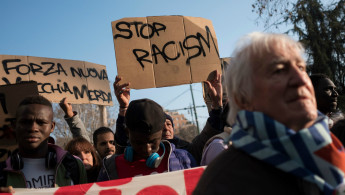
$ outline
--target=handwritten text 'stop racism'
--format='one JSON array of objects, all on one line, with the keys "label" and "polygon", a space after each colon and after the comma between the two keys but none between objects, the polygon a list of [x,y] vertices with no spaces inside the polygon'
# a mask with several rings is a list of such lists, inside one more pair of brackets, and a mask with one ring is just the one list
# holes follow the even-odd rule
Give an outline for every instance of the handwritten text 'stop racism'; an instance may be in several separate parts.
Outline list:
[{"label": "handwritten text 'stop racism'", "polygon": [[[206,36],[199,32],[193,34],[187,35],[182,41],[167,40],[164,45],[160,48],[155,44],[151,42],[151,54],[154,64],[159,64],[157,56],[161,56],[166,63],[177,60],[181,55],[185,56],[188,55],[185,64],[188,65],[190,64],[192,59],[201,56],[206,57],[211,50],[215,50],[219,58],[219,54],[216,41],[211,32],[209,27],[205,24],[204,29]],[[151,23],[146,23],[139,21],[134,21],[130,22],[124,21],[120,21],[115,24],[115,30],[116,32],[113,38],[115,39],[130,39],[134,38],[139,39],[150,39],[155,36],[159,37],[163,33],[169,30],[169,27],[162,23],[156,22]],[[135,58],[142,68],[144,68],[144,62],[152,63],[150,56],[150,52],[142,48],[133,48],[132,52]],[[168,56],[167,49],[170,49],[167,47],[178,47],[181,49],[173,56]],[[208,51],[204,49],[207,47]]]}]

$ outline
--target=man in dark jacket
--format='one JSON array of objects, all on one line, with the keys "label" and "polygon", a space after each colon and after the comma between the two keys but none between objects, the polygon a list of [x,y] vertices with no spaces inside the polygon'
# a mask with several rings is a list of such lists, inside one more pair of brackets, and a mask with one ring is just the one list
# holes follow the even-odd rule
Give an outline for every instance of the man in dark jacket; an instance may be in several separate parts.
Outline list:
[{"label": "man in dark jacket", "polygon": [[[212,78],[204,82],[207,86],[209,88],[208,93],[211,99],[212,103],[211,110],[209,113],[209,117],[207,121],[205,126],[199,135],[194,138],[191,143],[174,136],[173,131],[172,120],[170,116],[166,114],[165,124],[164,126],[162,139],[167,140],[175,145],[177,149],[182,149],[186,150],[193,155],[193,156],[199,165],[202,157],[203,148],[207,141],[212,137],[224,131],[221,122],[221,114],[223,110],[223,90],[221,80],[221,74],[216,71],[212,72]],[[121,78],[117,76],[114,83],[114,91],[120,106],[119,114],[116,123],[115,141],[117,145],[117,154],[122,154],[124,149],[128,144],[128,138],[125,133],[125,121],[124,117],[130,100],[130,92],[129,83],[120,84]]]},{"label": "man in dark jacket", "polygon": [[318,110],[327,116],[330,116],[332,112],[335,112],[337,107],[337,101],[338,93],[336,89],[336,87],[332,80],[327,76],[323,74],[314,74],[310,76],[315,92],[315,95],[317,103],[317,106]]},{"label": "man in dark jacket", "polygon": [[12,186],[15,188],[47,188],[72,185],[77,184],[86,183],[86,174],[85,169],[82,163],[79,159],[75,159],[72,155],[57,146],[52,144],[48,144],[49,135],[54,131],[55,123],[53,120],[53,111],[51,103],[47,99],[42,96],[31,96],[25,98],[19,105],[17,109],[16,116],[15,128],[18,145],[18,151],[13,152],[6,162],[6,166],[1,166],[0,175],[0,184],[1,190],[5,191],[11,188],[5,189],[8,186]]},{"label": "man in dark jacket", "polygon": [[314,91],[309,77],[306,72],[306,65],[302,55],[303,49],[301,45],[285,35],[275,34],[252,33],[242,39],[232,58],[231,66],[226,73],[226,80],[227,90],[230,102],[230,111],[228,120],[232,127],[230,138],[232,145],[209,164],[195,188],[194,194],[323,194],[335,194],[343,182],[345,170],[345,152],[338,139],[333,135],[329,133],[327,118],[321,113],[317,111]]},{"label": "man in dark jacket", "polygon": [[128,107],[125,117],[127,126],[126,130],[131,146],[126,147],[124,154],[111,156],[104,159],[103,167],[99,175],[98,181],[102,181],[154,174],[185,169],[191,168],[196,166],[196,163],[192,155],[185,150],[179,149],[175,149],[174,145],[162,140],[162,134],[164,123],[166,118],[161,106],[155,102],[149,99],[139,99],[131,102]]},{"label": "man in dark jacket", "polygon": [[190,142],[184,140],[174,135],[174,123],[172,118],[169,114],[165,113],[166,118],[164,127],[162,137],[162,139],[169,141],[171,143],[172,143],[178,148],[182,149],[186,149],[190,146]]},{"label": "man in dark jacket", "polygon": [[310,76],[310,78],[312,83],[315,91],[315,95],[317,104],[317,109],[325,115],[329,117],[329,127],[332,128],[334,124],[334,123],[338,121],[333,119],[340,119],[337,117],[333,117],[335,116],[334,114],[337,110],[337,103],[338,93],[336,89],[336,87],[332,80],[327,76],[323,74],[314,74]]}]

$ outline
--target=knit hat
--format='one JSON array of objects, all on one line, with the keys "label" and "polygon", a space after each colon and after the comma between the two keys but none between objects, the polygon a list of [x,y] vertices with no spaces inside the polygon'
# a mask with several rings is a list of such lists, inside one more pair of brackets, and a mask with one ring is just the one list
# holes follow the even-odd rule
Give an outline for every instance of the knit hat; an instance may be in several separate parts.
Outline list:
[{"label": "knit hat", "polygon": [[150,134],[156,133],[157,132],[161,130],[163,130],[166,117],[161,106],[152,100],[148,99],[141,99],[137,100],[131,101],[126,112],[125,119],[126,126],[129,128],[129,131],[139,131],[143,133]]},{"label": "knit hat", "polygon": [[166,119],[170,120],[173,128],[174,128],[174,125],[173,120],[171,116],[169,114],[165,113]]}]

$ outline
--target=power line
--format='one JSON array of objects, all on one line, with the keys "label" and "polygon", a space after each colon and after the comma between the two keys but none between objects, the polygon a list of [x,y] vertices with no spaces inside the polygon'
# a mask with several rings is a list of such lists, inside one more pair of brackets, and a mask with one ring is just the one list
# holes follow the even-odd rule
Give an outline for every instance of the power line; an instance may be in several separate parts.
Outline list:
[{"label": "power line", "polygon": [[[168,112],[173,112],[181,110],[190,110],[191,106],[188,107],[176,109],[166,110]],[[195,108],[199,108],[206,107],[206,105],[203,105],[199,106],[195,106]]]},{"label": "power line", "polygon": [[[206,107],[205,105],[201,106],[196,106],[195,103],[193,91],[192,84],[188,85],[190,86],[190,90],[192,99],[193,106],[189,105],[191,106],[184,108],[180,109],[166,110],[170,112],[180,110],[190,110],[192,118],[193,122],[195,118],[195,121],[198,131],[200,131],[199,126],[198,118],[196,110],[197,107]],[[179,97],[184,94],[184,93],[188,91],[187,89],[186,91],[185,91],[176,97],[171,101],[170,101],[168,105],[174,101]],[[165,108],[167,106],[166,104]]]},{"label": "power line", "polygon": [[188,91],[190,90],[188,89],[186,90],[180,94],[170,101],[169,101],[167,105],[163,106],[166,107],[176,100],[178,98]]}]

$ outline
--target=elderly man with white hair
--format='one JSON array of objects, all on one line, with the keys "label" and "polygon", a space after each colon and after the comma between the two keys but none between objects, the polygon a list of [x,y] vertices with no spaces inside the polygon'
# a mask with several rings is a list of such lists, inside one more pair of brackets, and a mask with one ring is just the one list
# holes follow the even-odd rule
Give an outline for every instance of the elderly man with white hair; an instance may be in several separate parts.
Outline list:
[{"label": "elderly man with white hair", "polygon": [[267,34],[255,32],[248,35],[241,39],[237,48],[234,53],[230,68],[226,71],[226,82],[230,103],[230,111],[228,119],[233,128],[230,138],[232,145],[224,151],[207,167],[195,189],[194,194],[328,194],[335,194],[342,186],[345,170],[345,154],[344,149],[337,138],[329,132],[327,117],[317,110],[313,86],[306,71],[306,63],[303,57],[303,48],[301,44],[282,34]]}]

